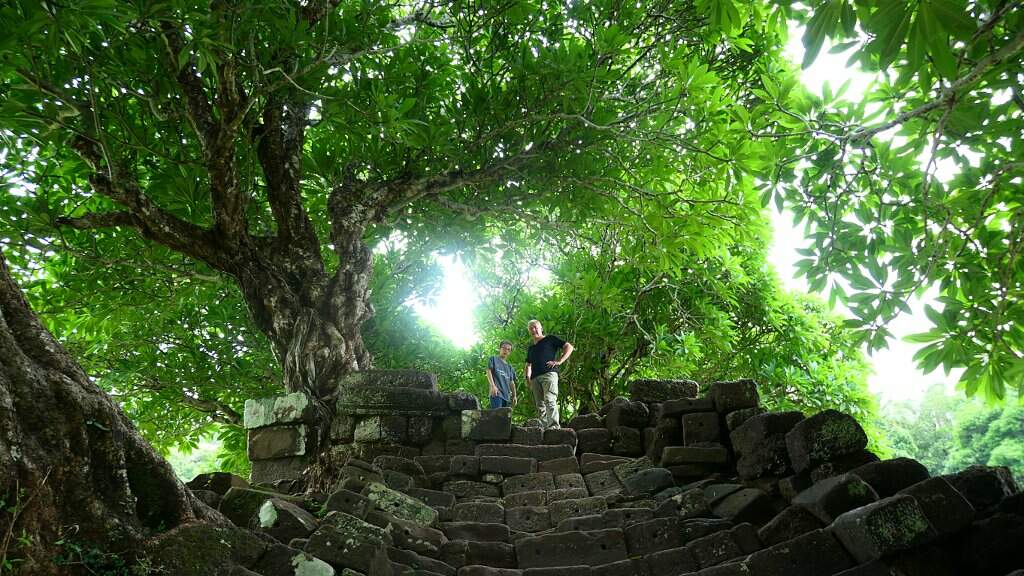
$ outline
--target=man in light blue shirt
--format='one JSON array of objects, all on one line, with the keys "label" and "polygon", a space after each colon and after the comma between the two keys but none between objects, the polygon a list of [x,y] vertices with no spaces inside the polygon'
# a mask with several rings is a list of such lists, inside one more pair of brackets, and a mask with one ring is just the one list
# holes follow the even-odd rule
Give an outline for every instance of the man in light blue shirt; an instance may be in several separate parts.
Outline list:
[{"label": "man in light blue shirt", "polygon": [[490,409],[505,407],[514,407],[517,402],[516,387],[515,388],[516,376],[515,369],[506,361],[512,349],[512,343],[506,340],[501,342],[498,356],[491,356],[488,361],[487,376],[490,387]]}]

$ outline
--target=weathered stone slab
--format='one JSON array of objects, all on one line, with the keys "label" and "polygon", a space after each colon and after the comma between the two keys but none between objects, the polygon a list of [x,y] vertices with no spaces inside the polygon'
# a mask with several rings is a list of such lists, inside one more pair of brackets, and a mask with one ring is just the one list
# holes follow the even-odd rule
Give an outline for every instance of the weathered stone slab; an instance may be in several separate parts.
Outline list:
[{"label": "weathered stone slab", "polygon": [[586,488],[559,488],[545,493],[547,500],[546,500],[548,504],[565,500],[580,499],[590,497],[590,494]]},{"label": "weathered stone slab", "polygon": [[543,506],[521,506],[506,510],[505,521],[511,530],[523,532],[541,532],[550,529],[552,525],[548,508]]},{"label": "weathered stone slab", "polygon": [[566,532],[523,538],[515,543],[516,556],[521,568],[605,564],[626,559],[627,553],[623,531],[616,529],[585,532]]},{"label": "weathered stone slab", "polygon": [[[200,522],[193,522],[180,525],[167,531],[159,533],[144,542],[142,552],[154,567],[159,567],[167,574],[178,576],[205,576],[222,571],[228,565],[252,566],[269,548],[268,543],[256,533],[231,526],[221,526]],[[65,566],[57,571],[47,570],[41,573],[60,574],[81,574],[70,566]],[[23,565],[13,573],[26,576],[40,574],[40,570],[33,570]],[[86,567],[79,565],[79,569],[87,574]],[[10,573],[5,567],[4,574]]]},{"label": "weathered stone slab", "polygon": [[723,415],[736,410],[757,407],[759,402],[759,398],[756,384],[753,380],[743,379],[741,380],[717,382],[713,383],[709,386],[707,396],[714,404],[715,410]]},{"label": "weathered stone slab", "polygon": [[339,396],[336,406],[336,413],[341,414],[370,415],[420,415],[443,416],[448,414],[448,401],[445,395],[435,390],[408,388],[397,388],[382,386],[346,388]]},{"label": "weathered stone slab", "polygon": [[607,454],[593,453],[588,452],[582,454],[580,458],[580,473],[584,475],[594,472],[614,469],[614,467],[624,463],[632,462],[632,459],[624,456],[619,456]]},{"label": "weathered stone slab", "polygon": [[550,503],[548,507],[551,523],[557,525],[565,519],[575,517],[595,515],[600,515],[608,509],[606,499],[597,496],[583,498],[562,500]]},{"label": "weathered stone slab", "polygon": [[449,474],[457,476],[478,476],[480,473],[480,459],[475,455],[451,455]]},{"label": "weathered stone slab", "polygon": [[412,459],[421,466],[426,474],[432,474],[440,472],[448,473],[450,469],[452,456],[443,454],[438,454],[434,455],[428,455],[418,456]]},{"label": "weathered stone slab", "polygon": [[[333,576],[337,573],[334,568],[325,562],[295,547],[279,543],[270,545],[267,551],[252,568],[255,574],[285,574],[292,575],[297,574],[313,576]],[[230,576],[236,576],[237,572],[232,572]]]},{"label": "weathered stone slab", "polygon": [[603,415],[593,413],[587,414],[577,415],[566,424],[566,427],[576,430],[578,432],[584,429],[604,428],[605,427]]},{"label": "weathered stone slab", "polygon": [[677,421],[672,424],[646,428],[642,431],[643,437],[643,447],[645,455],[653,462],[660,462],[663,449],[668,446],[683,444],[682,428]]},{"label": "weathered stone slab", "polygon": [[733,411],[725,415],[725,419],[726,429],[731,432],[743,424],[752,417],[766,412],[764,409],[759,407],[752,407]]},{"label": "weathered stone slab", "polygon": [[586,486],[584,478],[580,473],[570,473],[568,474],[562,474],[555,477],[555,484],[557,489],[565,489],[569,488],[576,489],[586,489]]},{"label": "weathered stone slab", "polygon": [[879,461],[879,457],[867,450],[859,450],[854,452],[836,457],[813,468],[810,472],[810,477],[813,482],[817,482],[823,479],[846,473],[863,465],[870,463]]},{"label": "weathered stone slab", "polygon": [[325,504],[325,510],[329,512],[334,511],[343,512],[361,519],[364,519],[368,511],[375,506],[367,497],[349,490],[341,489],[332,493]]},{"label": "weathered stone slab", "polygon": [[556,476],[576,473],[580,473],[580,465],[578,460],[574,457],[566,457],[546,461],[539,463],[537,471],[544,472],[549,472]]},{"label": "weathered stone slab", "polygon": [[780,543],[752,554],[745,562],[748,566],[751,574],[778,575],[798,574],[802,576],[830,576],[855,565],[844,549],[832,535],[823,530],[815,530],[791,540]]},{"label": "weathered stone slab", "polygon": [[714,403],[711,398],[681,398],[683,399],[668,400],[660,404],[655,417],[662,418],[667,418],[678,417],[685,413],[715,411]]},{"label": "weathered stone slab", "polygon": [[848,512],[838,517],[832,525],[831,530],[855,559],[860,563],[866,563],[899,551],[909,549],[926,543],[937,537],[937,533],[914,498],[908,495],[900,495],[877,501],[868,505]]},{"label": "weathered stone slab", "polygon": [[651,573],[657,575],[677,574],[677,575],[689,572],[694,572],[698,569],[697,564],[691,552],[685,547],[678,547],[652,553],[645,558]]},{"label": "weathered stone slab", "polygon": [[387,551],[389,559],[393,562],[397,562],[416,570],[423,571],[443,576],[456,576],[456,569],[450,565],[442,561],[407,550],[394,547],[389,547]]},{"label": "weathered stone slab", "polygon": [[259,529],[282,542],[288,542],[294,538],[306,538],[317,528],[318,522],[314,516],[296,504],[279,498],[272,498],[264,501],[257,514]]},{"label": "weathered stone slab", "polygon": [[500,496],[500,491],[498,487],[494,485],[482,482],[463,480],[452,480],[454,481],[445,482],[442,488],[444,491],[452,494],[460,499],[483,496],[490,497],[496,497]]},{"label": "weathered stone slab", "polygon": [[692,445],[707,442],[718,442],[722,439],[721,427],[719,419],[719,414],[715,412],[705,412],[701,413],[695,413],[685,414],[681,416],[681,424],[683,436],[683,441],[685,445]]},{"label": "weathered stone slab", "polygon": [[798,422],[786,435],[786,443],[793,469],[798,474],[841,456],[861,451],[867,446],[867,436],[858,422],[851,416],[829,409]]},{"label": "weathered stone slab", "polygon": [[243,488],[248,488],[249,484],[246,480],[234,474],[225,472],[214,472],[199,474],[185,485],[192,490],[209,490],[221,496],[225,495],[229,489],[234,487]]},{"label": "weathered stone slab", "polygon": [[711,510],[706,498],[702,489],[698,488],[686,490],[667,499],[658,509],[656,513],[659,516],[671,515],[676,516],[682,519],[686,519],[711,515]]},{"label": "weathered stone slab", "polygon": [[[474,565],[486,565],[489,570],[508,569],[514,569],[516,565],[515,548],[511,544],[503,542],[486,542],[468,541],[467,546],[467,561]],[[487,572],[477,573],[489,576],[505,576],[511,574],[518,574],[520,570],[514,570],[510,572]]]},{"label": "weathered stone slab", "polygon": [[235,524],[240,527],[249,528],[256,517],[260,508],[266,500],[273,498],[281,499],[301,506],[303,499],[299,497],[289,496],[270,491],[250,488],[243,488],[235,487],[229,489],[221,501],[219,511]]},{"label": "weathered stone slab", "polygon": [[504,456],[485,456],[479,457],[480,471],[484,473],[490,473],[508,475],[519,475],[536,473],[538,470],[538,462],[532,458],[523,458]]},{"label": "weathered stone slab", "polygon": [[712,566],[743,555],[742,550],[736,542],[729,530],[721,530],[687,543],[687,547],[691,552],[698,565],[704,568]]},{"label": "weathered stone slab", "polygon": [[552,474],[548,472],[539,472],[541,473],[528,474],[505,479],[502,485],[502,493],[507,496],[523,492],[542,491],[549,491],[555,489],[554,479]]},{"label": "weathered stone slab", "polygon": [[544,506],[548,501],[548,493],[543,491],[533,491],[531,492],[522,492],[504,496],[502,499],[507,513],[509,509],[516,507],[529,506]]},{"label": "weathered stone slab", "polygon": [[342,467],[338,473],[338,481],[334,489],[345,489],[361,492],[370,482],[384,483],[383,475],[378,470],[374,470],[368,463],[364,466],[357,464],[366,464],[354,459],[350,459],[348,465]]},{"label": "weathered stone slab", "polygon": [[449,393],[446,397],[449,410],[456,412],[464,410],[478,410],[481,408],[479,400],[476,396],[466,391],[460,390]]},{"label": "weathered stone slab", "polygon": [[1012,474],[1006,466],[981,466],[975,465],[967,468],[957,473],[942,476],[967,499],[976,510],[983,511],[995,505],[1005,497],[1013,494],[1018,491]]},{"label": "weathered stone slab", "polygon": [[685,544],[680,528],[680,519],[675,517],[659,518],[632,524],[623,529],[629,554],[633,556],[645,556],[655,552],[681,547]]},{"label": "weathered stone slab", "polygon": [[435,374],[417,370],[395,369],[376,369],[350,373],[338,379],[338,386],[345,389],[371,387],[383,387],[401,389],[437,390],[437,378]]},{"label": "weathered stone slab", "polygon": [[509,542],[510,537],[509,526],[499,523],[457,522],[447,522],[441,524],[441,529],[450,540],[463,540],[475,542]]},{"label": "weathered stone slab", "polygon": [[612,468],[620,481],[625,482],[626,479],[641,471],[654,467],[653,461],[646,457],[633,459],[617,464]]},{"label": "weathered stone slab", "polygon": [[648,403],[665,402],[663,401],[685,398],[695,398],[699,390],[696,382],[684,379],[670,380],[639,379],[631,382],[629,386],[629,397],[633,400]]},{"label": "weathered stone slab", "polygon": [[309,428],[304,424],[294,425],[276,426],[252,429],[248,433],[248,455],[250,460],[263,460],[305,455],[307,450],[307,442],[309,438]]},{"label": "weathered stone slab", "polygon": [[507,456],[525,458],[533,458],[540,462],[573,456],[574,452],[572,447],[561,445],[524,446],[511,444],[481,444],[476,447],[475,455],[480,456]]},{"label": "weathered stone slab", "polygon": [[658,467],[642,470],[628,477],[622,484],[627,495],[632,496],[649,496],[667,488],[675,486],[675,482],[672,474],[668,469]]},{"label": "weathered stone slab", "polygon": [[543,431],[543,443],[547,445],[564,445],[571,446],[574,450],[579,442],[575,430],[568,428],[550,428]]},{"label": "weathered stone slab", "polygon": [[613,454],[633,457],[642,455],[644,451],[643,449],[642,434],[640,429],[622,426],[618,426],[610,429],[609,445]]},{"label": "weathered stone slab", "polygon": [[244,428],[251,429],[284,424],[301,423],[312,423],[314,418],[314,404],[308,396],[300,391],[287,394],[270,397],[251,399],[246,400],[244,406]]},{"label": "weathered stone slab", "polygon": [[310,537],[305,546],[306,552],[326,562],[336,569],[353,568],[367,574],[390,574],[390,561],[387,554],[387,549],[393,542],[387,531],[354,517],[341,512],[332,512],[324,519],[319,527]]},{"label": "weathered stone slab", "polygon": [[439,507],[450,508],[456,504],[456,496],[447,492],[436,490],[420,488],[413,488],[407,491],[408,495],[417,499],[425,503],[430,506],[437,508]]},{"label": "weathered stone slab", "polygon": [[408,442],[416,446],[421,446],[431,442],[433,435],[434,418],[427,416],[408,416],[408,429],[407,434]]},{"label": "weathered stone slab", "polygon": [[924,480],[898,492],[913,497],[918,503],[922,511],[940,535],[947,535],[956,533],[967,526],[974,520],[976,511],[969,501],[943,477],[936,477]]},{"label": "weathered stone slab", "polygon": [[683,464],[703,464],[724,465],[728,460],[728,452],[724,446],[671,446],[665,448],[662,453],[661,465],[666,467]]},{"label": "weathered stone slab", "polygon": [[889,497],[910,486],[929,478],[928,470],[921,463],[909,458],[902,457],[892,459],[868,463],[853,469],[850,473],[856,475],[873,488],[880,498]]},{"label": "weathered stone slab", "polygon": [[654,510],[647,508],[615,508],[607,510],[602,514],[603,528],[625,528],[635,523],[648,521],[654,519]]},{"label": "weathered stone slab", "polygon": [[840,515],[855,508],[869,504],[878,500],[878,496],[874,489],[858,476],[850,474],[845,474],[823,480],[816,483],[796,496],[792,501],[792,505],[803,507],[812,513],[825,524],[830,524]]},{"label": "weathered stone slab", "polygon": [[459,522],[492,523],[500,524],[505,522],[505,513],[504,509],[501,505],[490,502],[463,502],[455,505],[452,509],[452,521]]},{"label": "weathered stone slab", "polygon": [[354,441],[365,443],[401,443],[405,441],[408,428],[408,421],[404,416],[388,415],[375,415],[359,419],[354,430]]},{"label": "weathered stone slab", "polygon": [[[440,530],[414,522],[394,517],[393,515],[375,510],[371,515],[381,514],[380,522],[373,522],[385,527],[389,527],[395,546],[399,548],[431,556],[437,555],[441,546],[448,540]],[[367,521],[371,520],[368,516]]]},{"label": "weathered stone slab", "polygon": [[609,495],[620,492],[623,488],[621,483],[618,479],[613,470],[603,470],[585,475],[584,478],[590,493],[595,496]]},{"label": "weathered stone slab", "polygon": [[461,438],[470,440],[483,441],[508,441],[511,436],[511,408],[500,408],[492,410],[464,410],[461,414]]},{"label": "weathered stone slab", "polygon": [[530,446],[543,444],[544,429],[537,427],[528,427],[512,426],[511,444],[528,445]]},{"label": "weathered stone slab", "polygon": [[647,426],[649,419],[649,412],[648,408],[644,403],[637,401],[632,401],[623,397],[617,397],[602,408],[602,412],[605,418],[605,426],[610,430],[623,426],[637,429],[641,429]]},{"label": "weathered stone slab", "polygon": [[379,483],[370,482],[362,493],[379,509],[401,519],[410,521],[423,526],[432,526],[437,520],[438,514],[436,510],[417,499]]},{"label": "weathered stone slab", "polygon": [[784,542],[818,529],[824,528],[824,524],[811,512],[800,506],[790,506],[782,511],[760,529],[758,533],[759,538],[765,546],[770,546]]},{"label": "weathered stone slab", "polygon": [[713,514],[721,518],[727,519],[736,523],[748,522],[760,526],[771,520],[776,513],[772,499],[759,489],[745,488],[727,496],[712,507]]},{"label": "weathered stone slab", "polygon": [[752,479],[767,476],[784,476],[792,473],[785,436],[794,426],[804,418],[802,413],[795,411],[787,412],[765,413],[752,416],[733,430],[730,436],[733,448],[737,456],[737,471],[741,478]]},{"label": "weathered stone slab", "polygon": [[611,453],[611,446],[610,444],[611,434],[609,430],[605,428],[590,428],[577,431],[577,449],[581,454],[586,453],[607,454]]}]

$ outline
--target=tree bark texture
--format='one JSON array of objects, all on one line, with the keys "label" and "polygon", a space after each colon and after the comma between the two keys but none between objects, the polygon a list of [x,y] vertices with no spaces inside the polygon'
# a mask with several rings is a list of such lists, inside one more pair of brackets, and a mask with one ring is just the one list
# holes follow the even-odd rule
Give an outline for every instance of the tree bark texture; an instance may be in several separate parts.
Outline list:
[{"label": "tree bark texture", "polygon": [[36,575],[66,574],[74,570],[55,564],[61,538],[109,552],[121,553],[135,549],[140,541],[155,532],[200,519],[224,524],[223,517],[197,500],[176,477],[171,467],[141,436],[116,404],[92,381],[39,321],[9,274],[6,261],[0,253],[0,493],[8,508],[0,513],[0,536],[4,537],[6,560],[13,560],[20,573]]}]

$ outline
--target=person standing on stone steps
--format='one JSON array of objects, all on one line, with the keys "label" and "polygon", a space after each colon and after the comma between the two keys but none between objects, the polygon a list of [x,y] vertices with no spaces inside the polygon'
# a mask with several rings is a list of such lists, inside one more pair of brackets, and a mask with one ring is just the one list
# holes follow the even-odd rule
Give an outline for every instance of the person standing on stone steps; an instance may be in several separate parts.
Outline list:
[{"label": "person standing on stone steps", "polygon": [[516,381],[516,374],[514,369],[507,361],[512,349],[511,341],[504,340],[499,345],[499,355],[489,357],[486,373],[490,388],[490,410],[505,407],[513,407],[517,404]]},{"label": "person standing on stone steps", "polygon": [[546,428],[560,428],[557,402],[558,394],[558,367],[570,357],[575,347],[555,335],[544,335],[541,323],[535,319],[528,321],[528,331],[534,343],[528,349],[525,370],[526,379],[534,398],[542,426]]}]

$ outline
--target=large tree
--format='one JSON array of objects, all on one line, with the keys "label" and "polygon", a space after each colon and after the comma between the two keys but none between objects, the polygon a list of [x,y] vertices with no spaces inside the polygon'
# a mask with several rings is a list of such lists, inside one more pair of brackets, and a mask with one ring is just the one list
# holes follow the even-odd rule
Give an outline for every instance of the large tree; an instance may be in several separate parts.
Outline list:
[{"label": "large tree", "polygon": [[86,543],[108,552],[123,553],[136,549],[142,540],[156,532],[199,519],[226,522],[221,515],[202,504],[177,479],[169,465],[146,442],[116,404],[96,386],[39,321],[9,274],[6,260],[0,254],[0,498],[4,503],[0,518],[0,571],[13,567],[25,574],[45,575],[66,573],[52,561],[61,553],[59,546]]},{"label": "large tree", "polygon": [[516,218],[542,226],[569,225],[609,211],[618,197],[646,197],[670,210],[687,197],[689,182],[713,182],[722,190],[760,161],[747,132],[726,114],[727,102],[746,101],[761,81],[755,70],[760,59],[776,58],[783,35],[777,10],[759,4],[725,10],[706,2],[616,3],[283,2],[219,1],[209,4],[83,0],[59,4],[22,1],[7,4],[1,13],[8,31],[0,42],[0,110],[8,146],[3,161],[20,193],[8,199],[8,217],[26,233],[13,238],[26,262],[34,259],[33,242],[56,251],[54,238],[78,246],[105,241],[126,244],[140,237],[235,281],[254,325],[269,340],[288,389],[319,393],[340,374],[369,367],[372,360],[359,329],[374,313],[367,294],[371,273],[371,243],[398,230],[411,241],[485,238],[486,223]]}]

